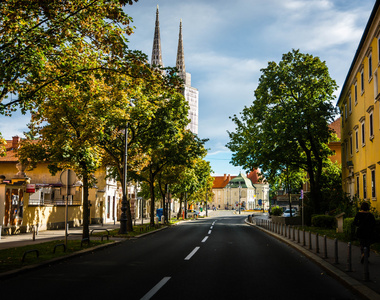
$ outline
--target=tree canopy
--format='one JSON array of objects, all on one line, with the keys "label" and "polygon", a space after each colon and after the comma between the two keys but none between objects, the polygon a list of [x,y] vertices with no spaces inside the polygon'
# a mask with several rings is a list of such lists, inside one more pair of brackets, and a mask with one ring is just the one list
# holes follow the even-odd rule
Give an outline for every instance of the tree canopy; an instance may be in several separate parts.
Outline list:
[{"label": "tree canopy", "polygon": [[233,153],[232,160],[233,164],[242,166],[248,170],[259,167],[269,181],[287,168],[305,170],[309,175],[312,199],[320,199],[320,179],[324,160],[331,154],[327,144],[332,133],[328,126],[335,116],[336,111],[332,101],[336,98],[333,94],[337,87],[336,83],[330,76],[325,62],[309,54],[304,54],[297,50],[293,50],[284,55],[279,63],[269,62],[267,67],[263,69],[258,86],[254,93],[255,99],[250,107],[245,107],[238,118],[235,114],[232,119],[236,125],[236,132],[229,132],[230,140],[227,146]]},{"label": "tree canopy", "polygon": [[[50,1],[28,0],[10,0],[0,2],[0,13],[2,17],[0,23],[0,113],[9,114],[16,106],[20,106],[24,112],[29,108],[29,100],[35,97],[37,93],[58,80],[62,80],[71,75],[101,68],[110,68],[126,55],[127,43],[126,36],[130,35],[133,31],[130,25],[131,19],[122,9],[125,4],[133,4],[132,0],[107,0],[101,1],[87,0]],[[92,55],[92,65],[84,65],[77,58],[77,52]]]}]

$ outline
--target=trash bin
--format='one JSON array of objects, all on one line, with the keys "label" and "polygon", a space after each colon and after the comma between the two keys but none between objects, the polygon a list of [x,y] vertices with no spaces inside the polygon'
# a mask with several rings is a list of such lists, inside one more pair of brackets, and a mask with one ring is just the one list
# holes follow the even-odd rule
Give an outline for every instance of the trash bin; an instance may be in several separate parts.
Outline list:
[{"label": "trash bin", "polygon": [[164,209],[160,208],[156,210],[156,216],[157,216],[159,221],[160,221],[162,216],[163,216],[163,210]]}]

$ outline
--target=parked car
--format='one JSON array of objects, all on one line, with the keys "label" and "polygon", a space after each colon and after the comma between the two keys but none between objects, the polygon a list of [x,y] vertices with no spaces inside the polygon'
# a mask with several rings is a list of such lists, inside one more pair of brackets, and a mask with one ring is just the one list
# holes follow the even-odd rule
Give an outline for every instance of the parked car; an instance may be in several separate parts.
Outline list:
[{"label": "parked car", "polygon": [[[290,217],[290,211],[291,213],[290,209],[286,209],[283,214],[282,216],[285,217]],[[292,216],[296,216],[297,215],[297,211],[294,209],[292,209]]]},{"label": "parked car", "polygon": [[196,216],[197,217],[199,216],[200,212],[196,210],[187,210],[187,218],[192,218]]}]

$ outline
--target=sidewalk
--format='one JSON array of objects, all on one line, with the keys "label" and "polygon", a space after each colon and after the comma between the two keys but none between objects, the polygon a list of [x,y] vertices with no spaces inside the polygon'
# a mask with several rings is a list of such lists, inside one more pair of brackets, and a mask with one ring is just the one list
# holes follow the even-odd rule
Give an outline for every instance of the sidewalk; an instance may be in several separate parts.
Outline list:
[{"label": "sidewalk", "polygon": [[[65,238],[65,229],[60,229],[58,230],[46,230],[40,231],[35,235],[35,239],[33,242],[33,233],[27,233],[11,235],[2,235],[0,241],[0,250],[3,249],[19,247],[34,244],[41,243],[54,240],[61,240]],[[116,222],[115,224],[113,223],[90,225],[89,229],[90,233],[93,229],[97,229],[93,232],[101,232],[101,229],[108,230],[116,229],[120,228],[120,223]],[[73,228],[69,228],[68,233],[69,234],[68,239],[82,239],[83,227],[75,227]],[[150,220],[144,219],[142,224],[149,224]],[[136,225],[141,225],[141,219],[136,220]]]},{"label": "sidewalk", "polygon": [[[273,227],[271,220],[263,219],[259,218],[253,218],[252,223],[247,223],[260,229],[295,248],[311,259],[323,268],[332,276],[344,283],[347,287],[362,295],[365,299],[380,299],[380,256],[371,250],[369,259],[368,272],[369,281],[366,281],[364,266],[360,261],[361,253],[359,246],[351,245],[351,268],[348,262],[349,252],[348,243],[337,241],[337,253],[336,251],[336,242],[332,239],[326,238],[326,244],[327,256],[325,250],[324,237],[318,236],[318,242],[319,248],[317,248],[317,243],[316,234],[309,234],[309,232],[305,232],[305,239],[302,230],[299,231],[299,239],[298,236],[298,231],[292,229],[286,232],[282,231],[277,227]],[[310,244],[310,236],[311,238],[311,247]]]}]

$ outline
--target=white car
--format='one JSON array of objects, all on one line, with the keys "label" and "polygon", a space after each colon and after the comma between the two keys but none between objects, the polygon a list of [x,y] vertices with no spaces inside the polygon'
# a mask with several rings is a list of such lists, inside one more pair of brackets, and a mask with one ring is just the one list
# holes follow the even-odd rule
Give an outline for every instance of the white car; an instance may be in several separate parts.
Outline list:
[{"label": "white car", "polygon": [[199,211],[195,210],[187,210],[187,218],[193,218],[194,216],[198,217],[200,213]]},{"label": "white car", "polygon": [[[286,209],[283,214],[282,216],[285,217],[290,217],[290,209]],[[297,214],[296,210],[294,209],[292,209],[292,216],[296,216]]]}]

